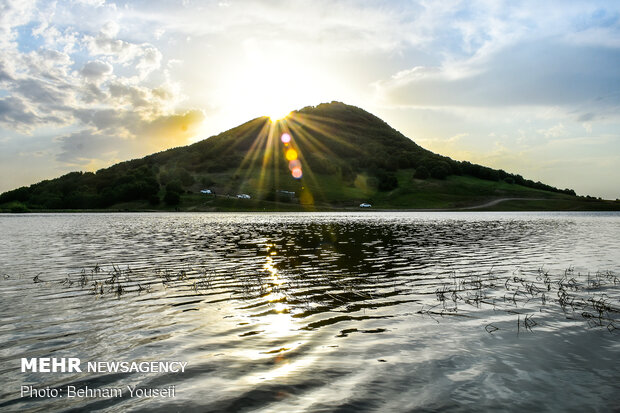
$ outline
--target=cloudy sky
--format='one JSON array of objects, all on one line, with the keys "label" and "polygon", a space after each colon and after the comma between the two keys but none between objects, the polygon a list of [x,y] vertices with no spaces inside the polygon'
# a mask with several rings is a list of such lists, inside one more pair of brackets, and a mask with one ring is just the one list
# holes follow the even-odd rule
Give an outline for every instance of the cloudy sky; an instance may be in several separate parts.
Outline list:
[{"label": "cloudy sky", "polygon": [[513,172],[562,188],[574,188],[578,193],[620,199],[620,1],[339,1],[335,0],[273,1],[129,1],[93,0],[52,1],[0,0],[0,192],[75,170],[94,170],[128,159],[206,138],[258,116],[280,114],[306,106],[336,100],[362,107],[380,117],[424,147],[459,160],[468,160]]}]

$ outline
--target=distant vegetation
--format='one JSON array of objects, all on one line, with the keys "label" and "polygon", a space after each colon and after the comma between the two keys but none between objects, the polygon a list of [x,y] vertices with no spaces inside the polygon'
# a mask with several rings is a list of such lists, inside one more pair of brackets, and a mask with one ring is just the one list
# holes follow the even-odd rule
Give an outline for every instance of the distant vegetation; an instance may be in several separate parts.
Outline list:
[{"label": "distant vegetation", "polygon": [[[258,118],[221,134],[188,146],[171,149],[139,159],[123,162],[96,172],[73,172],[52,180],[47,180],[0,194],[0,207],[16,212],[32,210],[132,208],[137,209],[165,209],[223,203],[222,197],[239,193],[251,194],[254,207],[266,207],[258,202],[310,204],[339,207],[354,206],[357,202],[371,200],[385,207],[449,207],[463,204],[469,195],[473,201],[506,195],[547,198],[540,192],[575,197],[573,189],[560,189],[513,174],[468,162],[455,161],[422,148],[375,116],[358,108],[337,102],[301,109],[283,123],[271,124],[269,118]],[[290,131],[305,174],[301,180],[295,180],[290,175],[287,162],[281,154],[279,135],[285,130]],[[432,194],[447,194],[455,177],[477,178],[466,180],[470,193],[463,193],[459,200]],[[198,196],[199,189],[212,188],[214,195]],[[495,183],[492,190],[480,181]]]}]

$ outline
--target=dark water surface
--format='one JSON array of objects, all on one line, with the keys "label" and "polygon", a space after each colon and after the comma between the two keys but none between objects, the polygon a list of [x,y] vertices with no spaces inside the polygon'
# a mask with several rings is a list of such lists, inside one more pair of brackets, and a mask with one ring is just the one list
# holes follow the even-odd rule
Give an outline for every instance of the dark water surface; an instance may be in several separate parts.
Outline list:
[{"label": "dark water surface", "polygon": [[[618,408],[620,381],[620,213],[365,213],[225,214],[54,214],[0,215],[0,411],[71,411],[103,409],[110,411],[526,411],[609,411]],[[21,373],[20,358],[75,357],[87,361],[187,361],[184,373]],[[136,398],[125,391],[122,398],[34,398],[20,395],[21,385],[56,388],[176,387],[175,398]]]}]

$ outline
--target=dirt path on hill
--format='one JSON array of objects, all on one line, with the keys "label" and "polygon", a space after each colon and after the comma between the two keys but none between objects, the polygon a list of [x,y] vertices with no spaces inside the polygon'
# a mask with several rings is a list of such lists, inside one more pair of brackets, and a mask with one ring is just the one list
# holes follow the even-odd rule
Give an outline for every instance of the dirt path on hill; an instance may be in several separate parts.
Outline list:
[{"label": "dirt path on hill", "polygon": [[457,208],[453,208],[453,210],[465,210],[478,209],[490,207],[506,201],[521,200],[534,201],[541,200],[545,200],[542,198],[500,198],[486,203],[474,206],[463,207]]}]

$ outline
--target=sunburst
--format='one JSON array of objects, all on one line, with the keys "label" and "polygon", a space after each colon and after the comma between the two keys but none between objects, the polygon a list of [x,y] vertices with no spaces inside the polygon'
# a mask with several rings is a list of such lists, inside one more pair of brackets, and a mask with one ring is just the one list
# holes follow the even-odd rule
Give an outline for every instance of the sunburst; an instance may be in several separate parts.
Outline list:
[{"label": "sunburst", "polygon": [[[294,188],[303,206],[308,209],[314,209],[314,200],[324,198],[324,194],[320,176],[313,172],[308,161],[308,155],[317,156],[324,156],[328,159],[338,157],[330,148],[329,141],[334,142],[352,154],[361,150],[340,136],[350,127],[346,122],[291,111],[283,119],[275,120],[276,116],[263,118],[250,147],[234,174],[240,178],[239,186],[251,184],[257,196],[264,197],[270,192]],[[288,165],[288,173],[284,173],[284,165]]]}]

